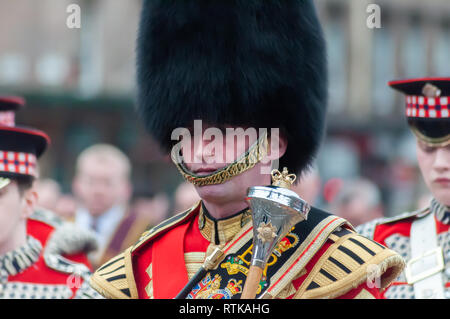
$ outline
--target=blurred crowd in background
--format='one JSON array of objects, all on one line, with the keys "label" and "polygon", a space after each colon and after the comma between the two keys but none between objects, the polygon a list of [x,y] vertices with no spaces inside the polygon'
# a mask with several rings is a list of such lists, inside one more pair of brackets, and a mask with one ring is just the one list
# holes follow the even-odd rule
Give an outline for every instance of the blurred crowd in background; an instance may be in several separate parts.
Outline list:
[{"label": "blurred crowd in background", "polygon": [[[80,0],[0,0],[0,94],[24,96],[28,105],[17,113],[17,122],[47,131],[53,143],[40,162],[40,179],[37,184],[40,206],[97,233],[100,246],[97,258],[98,264],[114,255],[148,227],[190,207],[199,199],[192,185],[184,183],[168,157],[162,156],[155,143],[145,132],[134,109],[134,77],[135,43],[140,1]],[[330,91],[327,134],[313,168],[299,178],[295,191],[311,204],[346,218],[355,226],[375,218],[394,215],[426,206],[430,198],[426,191],[416,163],[415,141],[405,122],[403,97],[390,90],[387,85],[388,80],[412,77],[450,76],[448,53],[450,49],[450,2],[446,0],[376,0],[381,10],[381,28],[370,29],[367,25],[367,6],[374,1],[315,0],[323,25],[329,52]],[[81,28],[67,28],[67,7],[74,2],[81,7]]]}]

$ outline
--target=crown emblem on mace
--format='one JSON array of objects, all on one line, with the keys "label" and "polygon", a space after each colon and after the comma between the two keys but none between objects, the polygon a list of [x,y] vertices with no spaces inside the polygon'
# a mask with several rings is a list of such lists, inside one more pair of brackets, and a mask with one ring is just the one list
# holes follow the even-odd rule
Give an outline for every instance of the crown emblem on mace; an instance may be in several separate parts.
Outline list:
[{"label": "crown emblem on mace", "polygon": [[272,186],[276,186],[285,188],[289,189],[292,185],[296,179],[296,175],[294,174],[289,174],[288,170],[285,166],[282,171],[281,173],[279,170],[275,169],[271,171],[272,181]]}]

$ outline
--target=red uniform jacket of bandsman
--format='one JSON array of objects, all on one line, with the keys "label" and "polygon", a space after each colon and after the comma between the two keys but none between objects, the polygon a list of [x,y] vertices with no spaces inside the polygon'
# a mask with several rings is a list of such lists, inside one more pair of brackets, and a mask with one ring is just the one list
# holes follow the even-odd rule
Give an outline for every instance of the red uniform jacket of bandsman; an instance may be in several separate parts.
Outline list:
[{"label": "red uniform jacket of bandsman", "polygon": [[[66,238],[65,246],[58,251],[66,251],[70,253],[66,253],[56,254],[58,247],[64,240],[54,237],[59,227],[39,219],[29,218],[27,222],[27,246],[30,242],[39,256],[34,258],[35,254],[30,254],[25,257],[25,266],[16,261],[13,262],[16,267],[20,267],[17,273],[10,273],[7,277],[7,281],[0,293],[1,297],[7,299],[12,298],[16,299],[29,298],[79,298],[90,298],[94,296],[83,296],[83,292],[89,288],[88,280],[92,270],[91,266],[88,260],[87,253],[92,247],[92,242],[81,240],[79,234],[70,234],[71,228],[60,229]],[[75,235],[78,242],[75,247],[69,244],[75,240],[70,235]],[[48,253],[50,244],[57,248]],[[21,246],[18,252],[23,251]]]},{"label": "red uniform jacket of bandsman", "polygon": [[[450,269],[450,236],[449,213],[444,209],[440,209],[441,205],[436,202],[430,206],[432,207],[418,211],[407,213],[391,218],[378,219],[358,227],[357,229],[360,234],[369,238],[397,252],[408,262],[411,258],[410,246],[411,228],[413,222],[418,218],[424,214],[433,213],[436,222],[437,242],[443,249],[443,256],[446,269]],[[403,272],[383,293],[383,297],[391,299],[406,299],[415,298],[414,289],[413,284],[408,284],[406,276]],[[443,274],[444,282],[445,295],[450,297],[450,278],[448,270]],[[438,214],[434,211],[440,211]]]},{"label": "red uniform jacket of bandsman", "polygon": [[[383,284],[387,284],[396,277],[403,267],[403,260],[394,252],[355,233],[345,220],[332,215],[326,215],[321,224],[314,228],[307,240],[297,244],[292,263],[285,267],[285,273],[278,273],[272,277],[267,292],[273,293],[272,298],[381,298],[382,287],[368,284],[366,267],[371,264],[376,264],[383,268]],[[190,210],[164,222],[164,226],[155,228],[144,234],[138,243],[100,267],[91,278],[91,286],[107,298],[146,298],[167,299],[174,298],[189,280],[187,257],[208,252],[211,242],[204,237],[199,228],[199,219],[201,215],[200,204]],[[236,295],[240,292],[237,288],[240,280],[234,279],[233,272],[223,271],[216,277],[223,283],[229,282],[225,289],[214,289],[212,284],[208,292],[210,298]],[[233,251],[233,246],[243,247],[252,234],[249,222],[222,248],[227,254]],[[241,264],[240,269],[245,272],[245,265]],[[217,269],[226,268],[223,263]],[[340,270],[331,261],[340,265]],[[309,214],[319,213],[318,209]],[[284,275],[292,269],[288,277]],[[271,289],[279,283],[279,288]],[[304,261],[304,266],[299,266]]]}]

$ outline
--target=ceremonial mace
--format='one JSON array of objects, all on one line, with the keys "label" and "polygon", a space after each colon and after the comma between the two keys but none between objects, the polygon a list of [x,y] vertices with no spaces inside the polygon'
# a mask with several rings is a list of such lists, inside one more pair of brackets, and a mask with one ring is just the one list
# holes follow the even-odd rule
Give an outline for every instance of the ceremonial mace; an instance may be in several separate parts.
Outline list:
[{"label": "ceremonial mace", "polygon": [[272,179],[272,186],[258,186],[249,188],[246,200],[248,201],[252,213],[253,231],[253,246],[251,263],[242,294],[240,299],[255,299],[263,272],[263,271],[273,250],[279,243],[290,231],[294,225],[301,221],[306,220],[311,207],[295,193],[289,189],[296,178],[296,174],[289,174],[285,166],[282,172],[275,170],[271,171]]}]

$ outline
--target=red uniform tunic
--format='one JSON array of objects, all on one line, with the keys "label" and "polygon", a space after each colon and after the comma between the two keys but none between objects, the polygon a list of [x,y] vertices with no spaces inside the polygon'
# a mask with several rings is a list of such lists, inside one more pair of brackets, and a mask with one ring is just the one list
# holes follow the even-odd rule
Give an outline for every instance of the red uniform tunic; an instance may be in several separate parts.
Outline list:
[{"label": "red uniform tunic", "polygon": [[[411,258],[411,253],[410,240],[412,223],[420,216],[428,212],[434,215],[436,223],[437,239],[437,244],[443,248],[445,268],[444,273],[445,297],[450,299],[450,212],[446,207],[433,200],[429,208],[423,210],[410,213],[406,213],[393,218],[378,219],[357,227],[358,232],[362,235],[372,239],[389,248],[396,251],[408,262]],[[385,297],[391,299],[408,299],[415,298],[414,289],[413,285],[408,284],[404,271],[391,285],[384,293]]]},{"label": "red uniform tunic", "polygon": [[[77,238],[79,246],[75,247],[69,243],[74,243],[73,237],[78,235],[70,232],[68,227],[60,229],[43,220],[30,218],[27,222],[27,240],[24,245],[0,257],[0,298],[5,299],[57,299],[80,298],[90,298],[95,297],[89,289],[88,281],[90,274],[90,267],[87,257],[86,252],[78,248],[87,243]],[[64,251],[69,253],[63,255]]]},{"label": "red uniform tunic", "polygon": [[[174,298],[194,274],[214,248],[220,246],[228,257],[217,267],[222,272],[210,275],[214,280],[206,277],[188,298],[237,298],[242,289],[243,281],[236,276],[239,272],[246,274],[249,266],[244,263],[251,255],[244,252],[239,255],[240,262],[236,263],[228,256],[233,256],[233,245],[245,247],[243,243],[247,242],[252,233],[247,212],[241,213],[224,220],[215,220],[208,216],[199,205],[186,213],[167,221],[161,226],[143,236],[140,242],[98,269],[91,279],[91,285],[106,298],[152,298],[161,299]],[[277,269],[272,277],[267,291],[273,298],[380,298],[381,287],[377,287],[367,280],[368,273],[364,268],[369,264],[384,264],[387,277],[398,274],[402,268],[402,260],[397,254],[354,233],[344,220],[329,214],[309,235],[307,240],[302,241],[293,234],[286,236],[282,245],[278,246],[268,263],[267,271],[290,249],[293,254],[281,272]],[[223,288],[225,282],[229,283]]]}]

